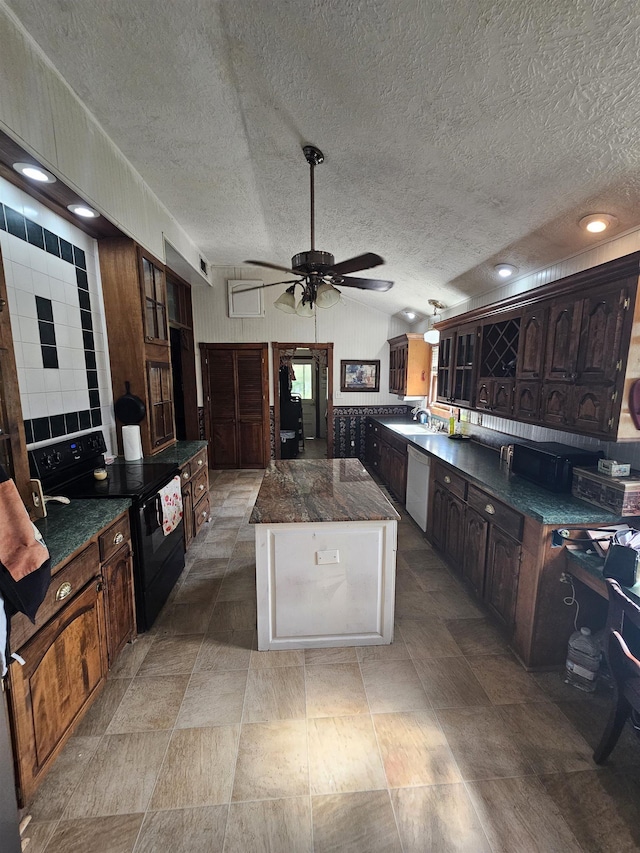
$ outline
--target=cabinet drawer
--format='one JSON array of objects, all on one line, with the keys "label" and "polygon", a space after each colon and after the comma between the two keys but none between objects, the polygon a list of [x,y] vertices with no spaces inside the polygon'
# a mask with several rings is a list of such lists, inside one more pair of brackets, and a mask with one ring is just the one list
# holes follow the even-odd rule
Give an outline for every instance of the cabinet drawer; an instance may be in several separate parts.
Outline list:
[{"label": "cabinet drawer", "polygon": [[192,475],[191,462],[188,462],[180,468],[181,483],[184,484],[189,481]]},{"label": "cabinet drawer", "polygon": [[457,474],[450,469],[436,463],[433,466],[435,479],[439,482],[446,486],[447,489],[460,497],[464,500],[466,498],[467,482],[463,477]]},{"label": "cabinet drawer", "polygon": [[17,649],[31,637],[80,591],[91,579],[99,574],[99,554],[97,545],[93,543],[54,575],[44,600],[39,608],[35,625],[22,613],[15,614],[11,620],[11,644],[13,649]]},{"label": "cabinet drawer", "polygon": [[206,468],[195,475],[192,484],[192,490],[193,502],[196,503],[203,497],[205,493],[208,493],[208,472]]},{"label": "cabinet drawer", "polygon": [[130,539],[130,532],[129,519],[126,513],[122,518],[117,521],[104,533],[98,538],[100,553],[100,559],[102,562],[106,560],[121,547],[123,543]]},{"label": "cabinet drawer", "polygon": [[208,469],[207,460],[207,448],[205,447],[190,461],[191,475],[195,476],[199,471]]},{"label": "cabinet drawer", "polygon": [[193,535],[197,536],[204,523],[210,518],[210,501],[208,491],[194,507],[193,514]]},{"label": "cabinet drawer", "polygon": [[522,515],[471,484],[468,488],[467,503],[485,518],[503,530],[516,540],[521,541],[524,520]]}]

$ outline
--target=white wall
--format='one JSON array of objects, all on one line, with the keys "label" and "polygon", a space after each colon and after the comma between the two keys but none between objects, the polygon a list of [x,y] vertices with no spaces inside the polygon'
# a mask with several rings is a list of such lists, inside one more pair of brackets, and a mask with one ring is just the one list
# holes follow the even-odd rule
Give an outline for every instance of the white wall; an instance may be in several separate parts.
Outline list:
[{"label": "white wall", "polygon": [[[308,319],[285,313],[273,307],[273,302],[285,289],[286,285],[267,288],[263,291],[264,317],[247,319],[228,318],[227,280],[241,279],[277,281],[281,274],[260,270],[257,276],[255,267],[215,267],[211,269],[212,287],[197,287],[192,290],[194,322],[194,334],[196,345],[202,342],[241,342],[334,343],[334,406],[371,406],[399,404],[398,396],[388,393],[389,339],[410,329],[408,325],[373,308],[365,307],[348,298],[344,288],[342,302],[329,309],[316,309],[316,317]],[[340,392],[340,359],[380,360],[381,379],[379,393]],[[199,405],[202,405],[202,391],[199,379],[198,395]],[[270,401],[273,401],[273,379],[270,383]],[[270,377],[271,373],[271,351],[270,347]]]}]

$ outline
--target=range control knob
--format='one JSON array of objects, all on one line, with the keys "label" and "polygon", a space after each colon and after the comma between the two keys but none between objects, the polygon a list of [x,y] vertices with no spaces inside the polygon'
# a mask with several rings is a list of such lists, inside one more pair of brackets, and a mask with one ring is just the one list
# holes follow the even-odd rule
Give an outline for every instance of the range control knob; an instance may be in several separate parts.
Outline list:
[{"label": "range control knob", "polygon": [[52,452],[44,454],[42,458],[42,463],[44,468],[52,469],[58,466],[61,460],[61,454],[57,451],[52,451]]}]

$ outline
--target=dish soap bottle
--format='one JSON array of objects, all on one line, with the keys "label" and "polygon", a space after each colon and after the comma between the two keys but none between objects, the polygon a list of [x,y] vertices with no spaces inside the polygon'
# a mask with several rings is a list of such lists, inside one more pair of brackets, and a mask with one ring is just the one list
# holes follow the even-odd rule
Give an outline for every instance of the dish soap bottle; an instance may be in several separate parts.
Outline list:
[{"label": "dish soap bottle", "polygon": [[455,434],[455,417],[453,411],[453,409],[450,409],[449,426],[448,434],[451,436]]}]

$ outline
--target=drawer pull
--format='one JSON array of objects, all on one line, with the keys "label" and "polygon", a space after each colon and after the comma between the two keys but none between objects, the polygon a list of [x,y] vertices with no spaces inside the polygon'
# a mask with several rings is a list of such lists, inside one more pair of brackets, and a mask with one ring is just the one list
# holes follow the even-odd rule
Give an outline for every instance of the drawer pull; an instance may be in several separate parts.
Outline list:
[{"label": "drawer pull", "polygon": [[493,515],[496,511],[494,506],[490,503],[489,503],[485,505],[485,511],[489,514]]},{"label": "drawer pull", "polygon": [[185,471],[184,471],[182,475],[183,479],[187,480],[188,478],[189,480],[189,472]]},{"label": "drawer pull", "polygon": [[208,513],[205,509],[202,513],[202,517],[206,519],[208,517]]},{"label": "drawer pull", "polygon": [[204,484],[200,484],[199,487],[199,491],[203,491],[205,488]]},{"label": "drawer pull", "polygon": [[115,536],[113,540],[113,545],[118,545],[124,541],[124,535],[122,532],[118,532]]},{"label": "drawer pull", "polygon": [[444,479],[445,484],[450,484],[451,482],[451,478],[449,475],[445,475],[443,479]]},{"label": "drawer pull", "polygon": [[56,601],[61,601],[68,597],[72,592],[72,585],[68,581],[63,583],[62,583],[56,592],[55,597]]},{"label": "drawer pull", "polygon": [[197,466],[202,466],[203,464],[203,460],[201,459],[199,459],[197,464],[199,465]]}]

